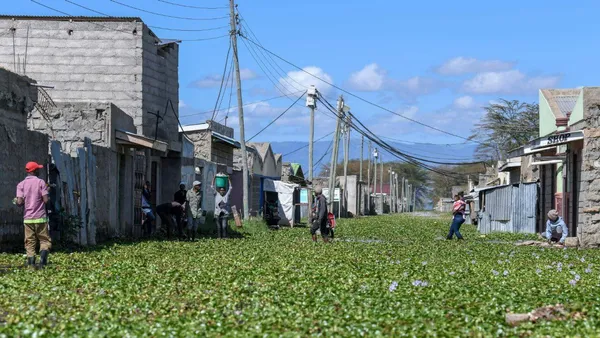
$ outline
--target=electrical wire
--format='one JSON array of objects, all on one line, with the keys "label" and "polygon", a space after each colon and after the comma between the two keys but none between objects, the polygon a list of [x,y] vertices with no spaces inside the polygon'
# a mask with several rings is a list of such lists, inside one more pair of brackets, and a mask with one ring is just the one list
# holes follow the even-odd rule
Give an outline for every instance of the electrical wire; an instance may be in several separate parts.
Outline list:
[{"label": "electrical wire", "polygon": [[218,109],[214,111],[216,112],[215,116],[213,120],[218,117],[224,98],[225,98],[227,89],[230,88],[230,92],[231,92],[231,88],[233,85],[233,75],[232,77],[233,71],[233,65],[234,67],[233,60],[232,60],[230,64],[230,65],[227,77],[225,81],[225,90],[224,90],[218,105]]},{"label": "electrical wire", "polygon": [[[285,95],[280,95],[282,96],[278,96],[258,101],[256,101],[248,103],[242,105],[242,107],[245,107],[262,103],[285,97]],[[208,110],[210,111],[206,111],[197,113],[192,113],[180,116],[183,117],[188,117],[192,116],[205,115],[213,113],[213,110]],[[233,106],[235,107],[230,107],[231,109],[235,109],[239,107],[237,106]],[[299,91],[294,93],[292,94],[296,94],[301,92],[303,91]],[[225,109],[222,109],[218,111],[222,111]]]},{"label": "electrical wire", "polygon": [[[382,148],[382,150],[386,150],[390,154],[404,162],[412,164],[444,176],[454,178],[458,178],[451,173],[438,168],[434,168],[421,162],[433,162],[410,156],[396,149],[388,144],[371,131],[359,120],[351,114],[349,115],[360,124],[366,131],[364,131],[353,123],[349,125],[360,134],[364,136]],[[329,102],[325,101],[321,98],[318,98],[330,112],[334,114],[338,118],[338,114],[334,107]],[[457,163],[439,163],[441,164],[458,165]]]},{"label": "electrical wire", "polygon": [[306,92],[306,90],[301,96],[297,98],[297,100],[278,116],[273,120],[266,126],[253,136],[249,139],[246,141],[248,142],[255,138],[257,136],[265,130],[280,118],[292,108],[295,104],[297,102],[303,97]]},{"label": "electrical wire", "polygon": [[329,145],[327,150],[326,151],[321,157],[313,166],[313,172],[315,169],[328,154],[331,150],[333,144],[333,140],[332,140]]},{"label": "electrical wire", "polygon": [[[293,78],[288,76],[286,71],[283,70],[272,56],[268,54],[261,49],[259,49],[260,52],[266,60],[272,67],[274,63],[276,67],[273,67],[276,73],[289,85],[294,89],[298,90],[298,88],[294,85],[288,81],[288,78],[300,86],[300,88],[305,88],[306,86],[300,83]],[[247,28],[256,41],[262,46],[258,38],[249,25],[249,24],[238,10],[238,14],[241,18],[244,23],[243,28]],[[271,62],[268,62],[270,58]],[[277,69],[278,67],[279,71]]]},{"label": "electrical wire", "polygon": [[229,18],[229,15],[220,17],[204,18],[196,18],[186,17],[174,16],[155,12],[136,7],[120,2],[116,0],[109,0],[112,2],[120,5],[126,7],[146,13],[164,17],[184,20],[199,21],[209,21],[220,20]]},{"label": "electrical wire", "polygon": [[363,102],[400,117],[423,126],[454,137],[458,138],[463,139],[469,142],[483,143],[476,140],[471,140],[462,136],[455,134],[419,121],[405,116],[361,97],[338,86],[313,74],[296,65],[262,46],[256,42],[249,38],[244,35],[239,35],[244,39],[264,50],[270,54],[293,67],[294,67],[303,72],[320,81],[333,87]]},{"label": "electrical wire", "polygon": [[230,8],[226,6],[220,7],[201,7],[188,5],[182,4],[177,3],[164,0],[159,0],[157,1],[161,2],[176,6],[188,8],[199,9],[210,10],[223,9]]},{"label": "electrical wire", "polygon": [[[283,156],[287,156],[297,152],[310,146],[308,145],[310,144],[306,144],[306,145],[300,147],[292,151],[285,154],[283,154]],[[333,131],[329,133],[316,140],[313,141],[313,143],[314,143],[318,142],[327,137],[333,134],[334,133]]]},{"label": "electrical wire", "polygon": [[226,53],[225,63],[222,76],[218,94],[217,98],[211,119],[212,120],[214,120],[217,108],[221,95],[221,94],[223,87],[224,82],[230,57],[231,49],[232,49],[232,45],[231,40],[228,48],[227,55]]},{"label": "electrical wire", "polygon": [[153,29],[170,31],[191,32],[196,32],[211,31],[228,28],[229,27],[228,25],[224,26],[210,28],[198,29],[191,29],[173,28],[163,27],[157,26],[149,25],[147,26]]}]

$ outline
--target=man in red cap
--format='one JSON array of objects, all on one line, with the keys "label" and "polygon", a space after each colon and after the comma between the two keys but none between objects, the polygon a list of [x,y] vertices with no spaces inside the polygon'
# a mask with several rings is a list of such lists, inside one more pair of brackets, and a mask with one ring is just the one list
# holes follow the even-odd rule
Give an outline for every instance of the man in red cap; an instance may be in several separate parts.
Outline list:
[{"label": "man in red cap", "polygon": [[43,166],[35,162],[28,162],[26,166],[27,177],[17,185],[16,204],[24,207],[25,248],[27,252],[27,265],[34,267],[37,242],[39,241],[40,245],[40,264],[43,268],[47,263],[49,251],[51,247],[51,241],[48,230],[48,220],[46,212],[46,204],[49,200],[46,182],[38,177],[39,171]]}]

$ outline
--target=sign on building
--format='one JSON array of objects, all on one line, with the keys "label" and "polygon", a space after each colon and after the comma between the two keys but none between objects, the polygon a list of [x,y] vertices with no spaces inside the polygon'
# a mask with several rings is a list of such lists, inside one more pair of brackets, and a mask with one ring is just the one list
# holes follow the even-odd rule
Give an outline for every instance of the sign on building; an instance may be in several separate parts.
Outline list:
[{"label": "sign on building", "polygon": [[[333,201],[335,202],[339,202],[341,193],[340,192],[340,188],[335,188],[334,191],[334,197]],[[324,194],[329,201],[331,197],[329,193],[329,189],[327,188],[323,188],[323,196]]]}]

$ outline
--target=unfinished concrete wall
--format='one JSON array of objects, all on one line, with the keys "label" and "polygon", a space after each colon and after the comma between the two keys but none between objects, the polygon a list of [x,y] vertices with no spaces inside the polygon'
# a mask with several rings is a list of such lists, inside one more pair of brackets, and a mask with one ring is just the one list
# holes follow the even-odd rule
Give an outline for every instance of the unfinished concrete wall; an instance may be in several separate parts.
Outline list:
[{"label": "unfinished concrete wall", "polygon": [[[159,136],[167,140],[177,140],[177,117],[171,112],[165,114],[164,109],[167,97],[172,100],[176,114],[178,114],[178,48],[176,44],[165,47],[156,46],[160,40],[137,18],[34,18],[17,16],[13,18],[0,18],[0,31],[9,32],[0,37],[0,66],[26,74],[42,84],[53,86],[48,92],[55,102],[112,102],[133,118],[139,134],[154,137],[154,117],[146,111],[161,111],[164,119],[159,126]],[[26,49],[28,62],[23,67]],[[15,63],[15,54],[21,66]],[[15,47],[13,55],[13,38]]]},{"label": "unfinished concrete wall", "polygon": [[0,67],[0,117],[4,125],[11,127],[25,128],[28,114],[33,110],[34,104],[37,100],[37,88],[31,85],[34,81],[26,77],[23,77]]},{"label": "unfinished concrete wall", "polygon": [[600,247],[600,92],[599,88],[583,88],[584,101],[583,104],[585,123],[585,136],[582,156],[579,207],[582,211],[579,216],[579,226],[578,237],[581,245],[587,247]]},{"label": "unfinished concrete wall", "polygon": [[[171,141],[177,141],[179,137],[178,132],[178,122],[177,122],[179,98],[178,67],[179,47],[176,43],[172,43],[164,45],[157,45],[157,39],[149,33],[148,28],[144,27],[145,31],[142,44],[143,48],[142,88],[143,104],[143,135],[155,136],[156,117],[145,112],[160,112],[162,119],[159,124],[158,138]],[[165,113],[166,102],[170,99],[173,106],[169,106]]]},{"label": "unfinished concrete wall", "polygon": [[216,163],[220,166],[228,167],[229,168],[233,168],[233,155],[234,147],[227,143],[221,142],[217,142],[213,141],[212,149],[211,154],[211,161]]},{"label": "unfinished concrete wall", "polygon": [[[16,54],[24,61],[26,48],[27,50],[26,74],[43,84],[55,87],[47,91],[55,101],[111,101],[133,117],[142,116],[142,41],[143,23],[108,18],[101,22],[71,21],[67,17],[59,19],[28,19],[16,17],[15,19],[5,18],[0,19],[0,31],[14,30],[0,37],[0,46],[13,46],[14,36]],[[12,68],[14,59],[12,48],[0,48],[0,65]],[[142,124],[141,119],[135,122]],[[23,66],[19,72],[23,72]]]},{"label": "unfinished concrete wall", "polygon": [[116,151],[117,147],[114,134],[117,129],[136,133],[136,129],[133,123],[133,119],[118,108],[114,104],[98,102],[75,102],[73,103],[57,103],[57,107],[52,109],[49,113],[50,121],[45,120],[38,111],[34,111],[31,116],[29,125],[30,129],[50,135],[55,140],[61,142],[64,151],[71,154],[75,153],[77,148],[82,147],[85,137],[90,138],[95,145],[109,148]]}]

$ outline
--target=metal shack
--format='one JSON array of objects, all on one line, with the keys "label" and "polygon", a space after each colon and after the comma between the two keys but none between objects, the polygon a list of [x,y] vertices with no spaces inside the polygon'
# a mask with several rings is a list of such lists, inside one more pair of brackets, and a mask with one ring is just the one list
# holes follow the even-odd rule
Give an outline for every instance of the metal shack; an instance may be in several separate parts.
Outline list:
[{"label": "metal shack", "polygon": [[486,234],[493,232],[532,233],[536,232],[537,207],[538,191],[538,183],[520,183],[516,184],[489,187],[479,190],[479,208],[478,219],[479,217],[478,229],[481,233]]}]

